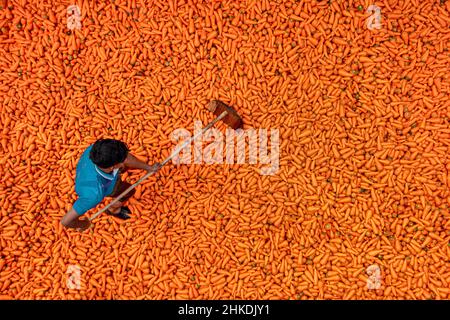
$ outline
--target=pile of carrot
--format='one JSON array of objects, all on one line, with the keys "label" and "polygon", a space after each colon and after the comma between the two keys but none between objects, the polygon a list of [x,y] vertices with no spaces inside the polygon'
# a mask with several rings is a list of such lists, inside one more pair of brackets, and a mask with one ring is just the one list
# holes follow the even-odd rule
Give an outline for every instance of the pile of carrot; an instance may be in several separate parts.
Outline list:
[{"label": "pile of carrot", "polygon": [[[450,56],[449,47],[450,1],[382,0],[282,1],[262,0],[237,1],[151,0],[77,1],[82,17],[80,30],[67,29],[67,1],[9,0],[0,11],[0,299],[450,299]],[[169,136],[177,128],[193,129],[194,120],[211,121],[213,116],[204,108],[211,99],[219,99],[233,106],[243,118],[246,128],[278,129],[280,133],[280,168],[274,175],[260,175],[259,164],[170,164],[139,186],[129,204],[133,218],[123,223],[105,215],[94,220],[95,227],[84,233],[63,229],[59,221],[76,199],[74,184],[76,164],[83,150],[97,139],[109,137],[126,141],[133,154],[151,163],[165,159],[176,145]],[[373,13],[366,13],[371,3],[380,7],[382,28],[369,30],[366,22]],[[67,285],[69,265],[80,267],[79,288],[71,288]],[[369,288],[369,266],[379,267],[379,285]],[[130,170],[122,177],[133,183],[144,173]]]}]

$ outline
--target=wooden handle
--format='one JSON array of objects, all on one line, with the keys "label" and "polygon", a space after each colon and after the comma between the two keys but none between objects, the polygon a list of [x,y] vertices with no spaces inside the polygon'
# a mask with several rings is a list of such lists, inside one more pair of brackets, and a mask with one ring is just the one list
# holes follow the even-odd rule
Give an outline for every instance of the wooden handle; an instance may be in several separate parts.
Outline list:
[{"label": "wooden handle", "polygon": [[166,164],[178,154],[186,147],[192,143],[198,136],[202,134],[209,129],[216,123],[222,119],[229,113],[225,111],[207,125],[204,129],[185,142],[179,147],[167,158],[162,162],[160,167],[157,171],[149,172],[138,180],[138,181],[129,187],[118,196],[114,199],[106,206],[93,215],[89,220],[91,221],[99,215],[107,210],[121,198],[145,180],[152,175],[157,172]]}]

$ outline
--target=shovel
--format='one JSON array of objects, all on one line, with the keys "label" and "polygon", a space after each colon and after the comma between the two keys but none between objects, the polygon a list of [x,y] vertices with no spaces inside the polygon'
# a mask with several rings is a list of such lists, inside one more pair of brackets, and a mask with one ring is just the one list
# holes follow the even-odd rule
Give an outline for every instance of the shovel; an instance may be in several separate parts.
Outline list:
[{"label": "shovel", "polygon": [[125,195],[145,180],[150,176],[157,172],[165,165],[177,155],[186,147],[192,143],[196,138],[204,133],[213,126],[219,121],[221,120],[230,127],[235,130],[242,128],[243,124],[242,118],[238,114],[234,109],[226,104],[219,100],[213,100],[208,104],[207,109],[213,113],[217,117],[212,121],[201,131],[185,142],[175,150],[173,151],[171,155],[164,160],[157,171],[149,172],[138,180],[138,181],[129,187],[102,209],[100,210],[89,219],[91,221],[99,215],[104,212],[121,199]]}]

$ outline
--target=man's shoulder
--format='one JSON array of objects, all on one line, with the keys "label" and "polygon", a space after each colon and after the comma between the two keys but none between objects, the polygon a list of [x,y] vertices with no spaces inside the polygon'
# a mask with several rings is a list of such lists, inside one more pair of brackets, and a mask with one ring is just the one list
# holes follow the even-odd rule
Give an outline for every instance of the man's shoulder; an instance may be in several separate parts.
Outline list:
[{"label": "man's shoulder", "polygon": [[89,154],[93,146],[94,145],[89,145],[83,152],[81,158],[85,158],[90,160],[89,158]]},{"label": "man's shoulder", "polygon": [[82,171],[88,170],[90,171],[94,169],[93,163],[90,159],[89,157],[89,153],[92,148],[92,145],[85,149],[85,150],[81,156],[79,161],[77,165],[77,169],[80,170],[84,170]]},{"label": "man's shoulder", "polygon": [[89,158],[88,152],[93,146],[89,146],[85,151],[83,155],[77,165],[77,172],[75,182],[77,188],[89,189],[90,188],[96,189],[98,185],[98,176],[95,170],[95,167],[93,163]]}]

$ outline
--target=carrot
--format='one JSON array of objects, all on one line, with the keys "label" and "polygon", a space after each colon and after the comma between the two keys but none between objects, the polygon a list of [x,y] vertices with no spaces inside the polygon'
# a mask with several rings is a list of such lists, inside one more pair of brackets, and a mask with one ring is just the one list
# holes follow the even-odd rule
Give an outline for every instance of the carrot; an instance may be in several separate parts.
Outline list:
[{"label": "carrot", "polygon": [[[225,4],[155,1],[142,7],[134,3],[110,5],[83,2],[80,6],[83,17],[81,30],[60,33],[55,27],[67,13],[60,8],[27,5],[19,0],[12,9],[0,9],[1,21],[7,21],[0,33],[2,45],[0,89],[2,98],[0,148],[4,155],[0,161],[0,244],[3,251],[0,260],[0,299],[327,299],[449,299],[445,262],[450,256],[448,226],[450,167],[447,155],[449,140],[447,101],[449,90],[446,24],[450,21],[441,6],[428,6],[412,12],[410,17],[382,24],[399,36],[386,37],[374,30],[354,27],[364,22],[359,8],[345,8],[333,0],[330,13],[325,15],[320,3],[254,1],[243,10],[235,0]],[[169,138],[176,127],[193,131],[195,120],[211,121],[203,106],[211,99],[220,99],[237,109],[247,128],[280,130],[279,168],[273,175],[261,176],[258,163],[181,164],[164,168],[160,174],[139,186],[129,205],[135,219],[125,223],[104,217],[85,235],[64,230],[58,222],[75,198],[74,182],[77,160],[86,147],[103,136],[124,140],[135,154],[151,161],[168,157],[175,143]],[[82,290],[69,290],[66,285],[68,264],[82,266]],[[367,266],[380,266],[382,289],[367,289]],[[430,16],[435,17],[426,31],[410,32],[408,24],[428,21]],[[108,30],[100,27],[101,17],[110,17],[118,23]],[[399,4],[387,4],[394,18],[400,18]],[[139,172],[129,172],[122,176],[134,182],[139,178]],[[442,40],[435,42],[426,41],[425,36]]]}]

